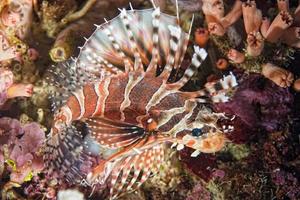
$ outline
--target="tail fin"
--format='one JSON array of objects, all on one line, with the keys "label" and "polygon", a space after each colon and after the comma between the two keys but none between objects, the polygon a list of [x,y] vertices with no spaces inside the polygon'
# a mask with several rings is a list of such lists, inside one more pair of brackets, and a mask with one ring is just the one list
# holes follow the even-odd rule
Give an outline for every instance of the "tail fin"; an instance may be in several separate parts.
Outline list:
[{"label": "tail fin", "polygon": [[84,142],[83,138],[78,131],[75,126],[71,125],[62,127],[62,131],[58,133],[54,134],[50,134],[50,136],[47,140],[44,155],[44,161],[46,165],[50,172],[54,171],[58,173],[59,176],[64,176],[68,182],[75,183],[81,181],[86,173],[83,169],[90,165],[91,163],[87,154],[84,153]]}]

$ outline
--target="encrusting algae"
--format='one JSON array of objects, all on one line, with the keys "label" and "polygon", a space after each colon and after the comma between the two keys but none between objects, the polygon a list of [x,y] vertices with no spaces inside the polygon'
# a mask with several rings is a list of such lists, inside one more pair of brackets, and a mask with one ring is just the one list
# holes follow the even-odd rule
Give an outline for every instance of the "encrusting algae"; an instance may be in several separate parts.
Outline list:
[{"label": "encrusting algae", "polygon": [[299,162],[300,148],[299,138],[300,78],[299,63],[300,3],[293,0],[262,1],[248,0],[133,0],[110,0],[106,1],[86,0],[40,0],[2,0],[0,4],[0,181],[1,199],[189,199],[290,199],[295,200],[300,198]]}]

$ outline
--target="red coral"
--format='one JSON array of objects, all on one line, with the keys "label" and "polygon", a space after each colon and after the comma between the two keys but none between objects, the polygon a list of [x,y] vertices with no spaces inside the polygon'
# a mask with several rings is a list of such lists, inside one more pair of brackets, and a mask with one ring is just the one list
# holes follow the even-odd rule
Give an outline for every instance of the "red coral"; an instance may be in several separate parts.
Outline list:
[{"label": "red coral", "polygon": [[191,157],[191,153],[192,154],[194,150],[190,148],[187,147],[180,151],[180,159],[189,170],[206,181],[209,181],[213,176],[214,169],[216,168],[216,158],[214,155],[210,154],[201,153],[196,157]]},{"label": "red coral", "polygon": [[195,185],[193,189],[191,194],[187,196],[186,200],[200,200],[198,199],[205,200],[209,200],[211,199],[210,192],[201,184],[203,183],[199,183]]}]

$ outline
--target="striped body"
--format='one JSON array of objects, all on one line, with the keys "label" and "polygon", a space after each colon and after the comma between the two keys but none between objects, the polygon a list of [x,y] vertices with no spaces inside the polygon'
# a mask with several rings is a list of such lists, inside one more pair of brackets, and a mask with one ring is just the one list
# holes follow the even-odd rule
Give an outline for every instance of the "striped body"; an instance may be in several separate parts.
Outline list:
[{"label": "striped body", "polygon": [[100,116],[114,120],[119,120],[136,125],[142,126],[148,118],[153,118],[159,123],[160,131],[166,132],[177,123],[184,116],[189,113],[185,111],[185,102],[189,100],[189,96],[185,95],[183,92],[170,90],[163,98],[160,96],[156,97],[164,87],[162,78],[153,78],[153,76],[144,77],[139,73],[133,72],[129,75],[125,73],[120,75],[105,79],[100,82],[85,85],[82,89],[75,91],[73,95],[69,97],[66,103],[60,110],[56,116],[56,120],[63,118],[64,122],[70,123],[73,121],[96,116]]},{"label": "striped body", "polygon": [[[54,83],[58,88],[59,100],[53,101],[57,108],[54,117],[54,121],[44,157],[51,169],[58,170],[70,181],[77,179],[86,180],[90,184],[104,183],[109,179],[111,187],[110,194],[113,199],[121,193],[138,187],[152,174],[156,172],[164,157],[164,143],[169,142],[174,143],[179,150],[186,146],[196,149],[193,156],[197,156],[199,152],[211,153],[220,150],[224,145],[225,138],[223,132],[217,126],[217,120],[225,116],[221,114],[213,113],[202,104],[229,100],[224,93],[229,89],[237,85],[234,75],[232,74],[201,90],[193,92],[185,92],[180,90],[190,79],[198,69],[207,55],[206,51],[195,46],[190,66],[185,71],[181,77],[175,77],[176,82],[169,82],[173,74],[177,75],[187,47],[190,33],[185,33],[178,24],[179,19],[159,12],[159,8],[140,11],[133,10],[129,11],[122,10],[120,15],[114,19],[99,26],[95,32],[85,43],[77,59],[66,67],[67,75],[58,68],[52,74],[61,80]],[[73,121],[81,121],[87,124],[89,132],[94,141],[104,147],[117,150],[99,163],[86,175],[81,172],[80,167],[89,156],[86,150],[90,144],[83,139],[77,128],[73,126]],[[200,135],[192,135],[193,131],[203,128],[204,132]]]}]

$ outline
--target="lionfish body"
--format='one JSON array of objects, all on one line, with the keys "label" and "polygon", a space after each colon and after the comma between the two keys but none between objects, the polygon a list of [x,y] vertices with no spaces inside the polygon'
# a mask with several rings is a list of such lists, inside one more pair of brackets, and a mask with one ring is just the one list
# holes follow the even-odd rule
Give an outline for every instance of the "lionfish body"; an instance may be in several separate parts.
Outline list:
[{"label": "lionfish body", "polygon": [[[142,184],[152,173],[156,172],[164,157],[163,149],[166,142],[171,142],[178,145],[177,149],[188,146],[196,150],[193,156],[197,156],[199,152],[212,153],[223,147],[224,135],[217,127],[216,121],[224,115],[215,113],[203,107],[203,103],[227,100],[221,91],[228,89],[237,85],[235,78],[232,74],[219,81],[212,86],[199,91],[191,92],[185,92],[180,90],[198,69],[207,55],[206,50],[194,47],[195,52],[190,65],[181,76],[176,78],[177,82],[169,82],[170,78],[177,75],[189,41],[189,33],[185,33],[178,24],[178,18],[160,13],[159,8],[139,11],[135,10],[126,11],[122,10],[118,17],[99,26],[81,49],[80,55],[68,67],[65,72],[57,67],[53,73],[57,77],[64,80],[54,82],[59,88],[59,99],[55,103],[57,108],[54,118],[54,122],[46,150],[45,160],[52,169],[59,169],[70,181],[79,177],[83,179],[79,166],[85,162],[85,155],[89,145],[81,136],[78,130],[71,123],[78,120],[87,124],[91,137],[103,147],[117,150],[102,161],[88,173],[86,178],[89,183],[103,183],[110,179],[110,192],[112,199],[121,192],[135,188]],[[207,130],[200,135],[191,134],[202,128]]]}]

